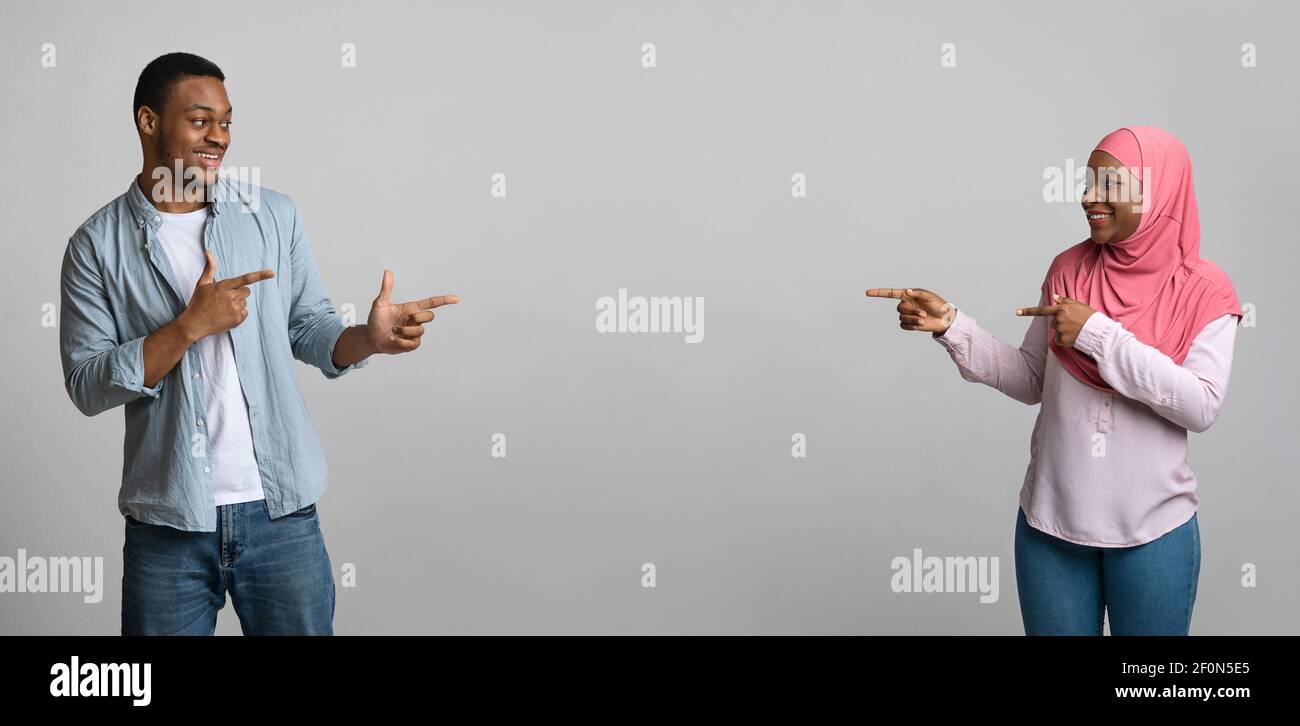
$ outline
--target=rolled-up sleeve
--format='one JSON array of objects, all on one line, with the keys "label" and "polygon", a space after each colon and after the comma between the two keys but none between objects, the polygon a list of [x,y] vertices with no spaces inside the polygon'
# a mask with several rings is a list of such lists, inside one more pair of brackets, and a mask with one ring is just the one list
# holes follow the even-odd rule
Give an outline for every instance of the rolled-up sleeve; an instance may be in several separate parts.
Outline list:
[{"label": "rolled-up sleeve", "polygon": [[311,243],[296,207],[290,199],[291,219],[291,254],[292,296],[288,325],[288,332],[294,358],[320,369],[326,378],[333,379],[351,370],[366,366],[368,359],[341,368],[334,365],[332,359],[334,348],[339,338],[347,327],[325,293],[314,258]]},{"label": "rolled-up sleeve", "polygon": [[144,386],[143,336],[119,343],[117,330],[92,244],[87,236],[80,233],[69,241],[61,269],[61,291],[60,350],[66,389],[72,401],[83,414],[92,416],[141,397],[158,397],[163,385],[163,380],[153,387]]}]

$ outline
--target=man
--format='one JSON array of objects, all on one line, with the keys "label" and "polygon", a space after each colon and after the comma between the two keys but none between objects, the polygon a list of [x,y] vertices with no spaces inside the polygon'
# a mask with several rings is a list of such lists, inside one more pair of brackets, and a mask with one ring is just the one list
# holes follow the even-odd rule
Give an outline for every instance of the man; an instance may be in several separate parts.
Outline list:
[{"label": "man", "polygon": [[89,417],[120,405],[125,409],[124,467],[118,506],[125,521],[122,634],[211,634],[228,591],[245,634],[332,634],[335,592],[332,568],[320,530],[315,504],[327,485],[328,468],[295,379],[294,358],[317,367],[330,379],[365,365],[369,356],[415,351],[434,308],[459,301],[453,294],[399,304],[391,303],[392,273],[387,270],[365,325],[345,326],[325,294],[302,221],[291,198],[264,188],[238,188],[217,171],[230,144],[231,109],[219,67],[201,57],[173,52],[148,63],[136,86],[133,111],[143,155],[143,168],[124,193],[90,217],[70,238],[62,268],[61,354],[67,392],[80,410]]}]

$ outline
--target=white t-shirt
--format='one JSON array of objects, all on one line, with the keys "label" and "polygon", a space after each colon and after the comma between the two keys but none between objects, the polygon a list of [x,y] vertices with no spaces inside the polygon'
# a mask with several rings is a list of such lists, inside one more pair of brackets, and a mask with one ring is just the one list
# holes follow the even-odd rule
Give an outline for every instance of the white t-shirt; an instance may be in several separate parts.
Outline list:
[{"label": "white t-shirt", "polygon": [[[226,331],[201,338],[196,344],[203,377],[206,415],[198,424],[199,431],[207,434],[207,456],[210,462],[216,506],[265,499],[255,457],[246,403],[236,369],[230,333]],[[203,234],[209,211],[206,206],[196,211],[182,214],[161,213],[162,221],[157,233],[187,304],[205,265]],[[232,276],[235,271],[217,269],[217,279]]]}]

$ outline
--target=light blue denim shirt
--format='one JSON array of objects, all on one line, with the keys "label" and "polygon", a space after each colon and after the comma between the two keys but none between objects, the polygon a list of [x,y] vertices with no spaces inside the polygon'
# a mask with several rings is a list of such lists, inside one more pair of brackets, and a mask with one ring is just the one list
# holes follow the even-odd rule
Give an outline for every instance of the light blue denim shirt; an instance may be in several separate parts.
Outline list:
[{"label": "light blue denim shirt", "polygon": [[[125,412],[124,459],[118,509],[140,521],[190,531],[216,531],[216,511],[205,421],[203,372],[196,346],[191,346],[167,375],[152,388],[144,386],[143,340],[185,310],[186,291],[180,289],[156,232],[162,219],[133,179],[127,191],[91,216],[70,238],[62,265],[60,347],[66,390],[77,408],[89,417],[122,405]],[[256,459],[270,516],[274,519],[317,502],[327,486],[328,466],[295,377],[294,358],[317,367],[331,379],[368,361],[341,368],[332,365],[333,346],[346,327],[324,292],[300,214],[291,198],[271,190],[226,181],[223,176],[204,229],[203,244],[216,258],[218,279],[270,268],[277,276],[251,285],[247,319],[230,331],[237,372],[245,396]]]}]

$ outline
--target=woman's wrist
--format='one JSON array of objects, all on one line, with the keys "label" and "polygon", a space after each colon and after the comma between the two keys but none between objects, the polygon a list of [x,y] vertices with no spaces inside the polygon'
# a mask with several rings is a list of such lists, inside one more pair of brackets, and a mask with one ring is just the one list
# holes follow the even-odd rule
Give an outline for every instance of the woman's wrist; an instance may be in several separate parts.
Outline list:
[{"label": "woman's wrist", "polygon": [[945,325],[944,330],[932,333],[932,335],[935,339],[943,337],[955,321],[957,307],[946,303],[949,309],[945,311],[944,315],[940,319]]}]

